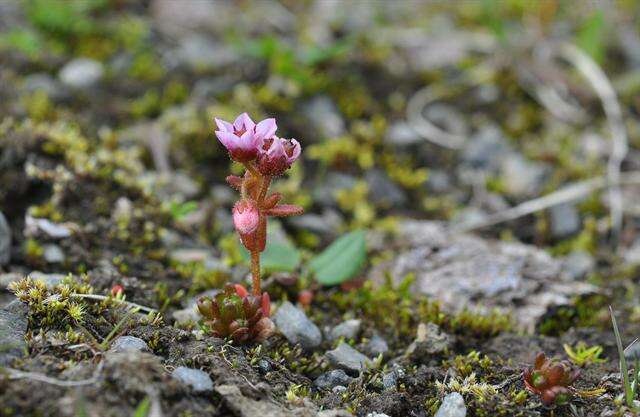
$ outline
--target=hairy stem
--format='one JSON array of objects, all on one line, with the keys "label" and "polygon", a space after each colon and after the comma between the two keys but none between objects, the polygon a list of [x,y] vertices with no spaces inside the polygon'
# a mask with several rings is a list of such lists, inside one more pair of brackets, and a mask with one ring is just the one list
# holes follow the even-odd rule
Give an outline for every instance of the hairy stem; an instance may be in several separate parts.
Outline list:
[{"label": "hairy stem", "polygon": [[253,286],[253,291],[254,295],[261,295],[261,290],[260,285],[261,287],[260,276],[260,252],[255,249],[251,251],[251,266]]},{"label": "hairy stem", "polygon": [[262,206],[263,200],[264,200],[268,191],[271,181],[271,177],[267,176],[263,178],[263,180],[258,197],[258,203],[261,208]]}]

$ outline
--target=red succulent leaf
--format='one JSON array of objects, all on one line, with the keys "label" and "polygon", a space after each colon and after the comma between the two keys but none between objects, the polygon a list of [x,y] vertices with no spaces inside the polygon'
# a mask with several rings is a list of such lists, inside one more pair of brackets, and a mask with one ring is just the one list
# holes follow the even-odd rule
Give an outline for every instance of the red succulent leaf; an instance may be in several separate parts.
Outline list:
[{"label": "red succulent leaf", "polygon": [[296,215],[300,215],[304,213],[304,209],[300,206],[294,205],[284,204],[286,205],[278,205],[270,209],[265,210],[264,213],[269,216],[282,217],[287,217]]},{"label": "red succulent leaf", "polygon": [[265,199],[262,204],[262,208],[265,209],[271,209],[276,206],[276,204],[280,201],[282,197],[281,193],[276,192],[265,198]]},{"label": "red succulent leaf", "polygon": [[226,182],[234,189],[239,191],[241,188],[243,180],[241,177],[234,175],[230,175],[226,177]]},{"label": "red succulent leaf", "polygon": [[270,298],[267,292],[264,292],[261,299],[261,306],[262,314],[266,317],[270,317]]},{"label": "red succulent leaf", "polygon": [[234,287],[236,292],[238,296],[242,297],[246,297],[248,294],[248,292],[245,287],[240,284],[235,284]]}]

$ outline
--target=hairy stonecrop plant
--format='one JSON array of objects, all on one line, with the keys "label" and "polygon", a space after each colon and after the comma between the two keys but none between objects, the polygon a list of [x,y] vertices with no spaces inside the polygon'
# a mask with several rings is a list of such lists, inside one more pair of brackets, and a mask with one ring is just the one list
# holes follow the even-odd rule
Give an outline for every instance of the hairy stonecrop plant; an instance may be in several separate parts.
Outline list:
[{"label": "hairy stonecrop plant", "polygon": [[270,304],[268,294],[261,292],[260,263],[260,253],[265,250],[267,233],[267,217],[284,217],[302,214],[304,209],[296,205],[279,204],[282,196],[278,192],[268,193],[273,178],[283,175],[298,158],[302,148],[296,139],[282,139],[274,134],[277,128],[275,119],[271,118],[254,123],[247,113],[243,113],[232,123],[215,118],[217,129],[214,133],[228,151],[231,159],[242,164],[246,170],[243,176],[230,175],[226,179],[229,185],[240,192],[240,198],[234,206],[232,211],[234,225],[242,243],[251,255],[252,292],[250,295],[243,286],[228,286],[213,299],[205,298],[200,300],[198,307],[212,333],[220,337],[230,337],[237,342],[258,341],[266,339],[273,331],[273,325],[269,318]]},{"label": "hairy stonecrop plant", "polygon": [[543,352],[539,352],[536,356],[534,366],[526,368],[523,373],[525,386],[531,392],[539,395],[545,405],[557,404],[558,405],[567,403],[572,396],[573,390],[570,385],[578,378],[580,371],[574,369],[569,362],[547,358]]}]

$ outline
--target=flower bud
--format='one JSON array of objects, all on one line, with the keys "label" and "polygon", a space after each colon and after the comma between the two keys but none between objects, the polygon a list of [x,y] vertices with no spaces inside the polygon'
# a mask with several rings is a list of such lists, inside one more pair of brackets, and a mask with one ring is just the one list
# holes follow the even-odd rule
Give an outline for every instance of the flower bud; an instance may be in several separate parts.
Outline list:
[{"label": "flower bud", "polygon": [[237,231],[242,235],[246,235],[254,232],[258,228],[260,217],[258,208],[256,204],[253,200],[241,200],[235,204],[232,211],[234,224]]},{"label": "flower bud", "polygon": [[283,174],[297,159],[301,152],[301,147],[298,141],[294,139],[283,139],[274,135],[267,139],[263,140],[262,145],[258,150],[258,169],[261,174],[268,176],[278,176]]}]

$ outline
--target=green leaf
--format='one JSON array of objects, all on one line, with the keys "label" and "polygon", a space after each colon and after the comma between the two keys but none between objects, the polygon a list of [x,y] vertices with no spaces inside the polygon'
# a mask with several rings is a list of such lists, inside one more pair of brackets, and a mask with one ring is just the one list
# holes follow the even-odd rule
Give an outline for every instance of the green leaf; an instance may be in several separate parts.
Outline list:
[{"label": "green leaf", "polygon": [[139,404],[134,412],[134,417],[147,417],[149,412],[150,405],[150,401],[149,397],[145,397]]},{"label": "green leaf", "polygon": [[597,63],[602,63],[605,57],[606,27],[604,16],[601,10],[597,10],[587,19],[583,23],[577,34],[576,44],[594,59]]},{"label": "green leaf", "polygon": [[363,266],[366,258],[366,247],[365,232],[362,230],[356,230],[341,237],[334,242],[321,253],[310,261],[309,266],[310,270],[314,273],[317,281],[324,285],[336,285],[346,281],[352,278],[358,274]]}]

